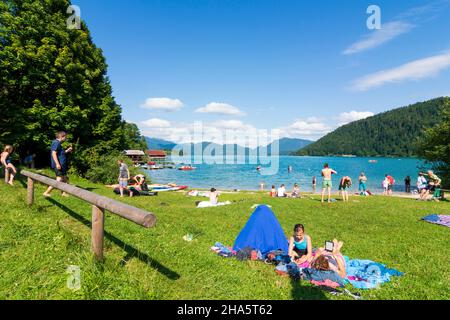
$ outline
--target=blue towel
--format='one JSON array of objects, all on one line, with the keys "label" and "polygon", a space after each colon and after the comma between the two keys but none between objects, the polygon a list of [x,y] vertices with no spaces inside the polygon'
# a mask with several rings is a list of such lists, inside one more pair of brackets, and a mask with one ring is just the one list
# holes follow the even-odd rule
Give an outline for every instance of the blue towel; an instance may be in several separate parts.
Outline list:
[{"label": "blue towel", "polygon": [[231,254],[231,250],[226,247],[221,243],[220,242],[216,242],[214,246],[218,248],[219,248],[220,251],[219,252],[227,254]]},{"label": "blue towel", "polygon": [[[390,282],[390,276],[401,276],[404,274],[394,269],[385,268],[387,267],[382,264],[369,260],[365,260],[353,259],[355,260],[350,260],[347,266],[347,279],[355,288],[362,289],[369,289],[379,287],[383,283]],[[349,277],[354,277],[358,279],[356,280],[354,279],[350,280]]]}]

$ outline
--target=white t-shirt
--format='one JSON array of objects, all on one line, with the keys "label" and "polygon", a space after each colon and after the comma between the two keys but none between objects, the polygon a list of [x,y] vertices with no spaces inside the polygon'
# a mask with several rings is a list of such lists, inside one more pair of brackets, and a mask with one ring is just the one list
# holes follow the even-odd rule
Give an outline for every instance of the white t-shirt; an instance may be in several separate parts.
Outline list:
[{"label": "white t-shirt", "polygon": [[278,193],[278,197],[284,197],[285,195],[285,191],[286,191],[285,187],[279,187],[278,190],[277,195]]},{"label": "white t-shirt", "polygon": [[425,188],[427,184],[427,181],[425,177],[423,176],[419,176],[417,180],[417,187],[420,188]]}]

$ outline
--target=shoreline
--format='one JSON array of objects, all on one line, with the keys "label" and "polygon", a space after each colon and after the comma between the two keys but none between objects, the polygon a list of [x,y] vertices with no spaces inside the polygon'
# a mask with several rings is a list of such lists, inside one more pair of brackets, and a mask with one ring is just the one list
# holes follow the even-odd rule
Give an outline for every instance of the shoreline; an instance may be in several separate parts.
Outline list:
[{"label": "shoreline", "polygon": [[[237,189],[221,189],[217,188],[217,191],[224,194],[241,194],[239,193],[248,194],[253,194],[257,193],[268,194],[271,190],[259,190]],[[419,198],[419,194],[412,194],[404,192],[393,192],[393,194],[389,196],[385,195],[381,193],[374,193],[370,196],[365,196],[368,197],[376,196],[391,197],[402,198],[415,199]],[[300,192],[301,195],[312,196],[321,196],[321,192]],[[203,188],[195,188],[187,187],[189,191],[194,190],[203,191],[208,193],[209,189]],[[330,196],[336,197],[340,197],[339,192],[332,192]],[[353,193],[349,193],[349,197],[354,196],[363,197],[358,194]],[[186,190],[181,190],[177,192],[186,192]],[[291,192],[287,192],[288,194]],[[324,195],[327,196],[327,194]]]}]

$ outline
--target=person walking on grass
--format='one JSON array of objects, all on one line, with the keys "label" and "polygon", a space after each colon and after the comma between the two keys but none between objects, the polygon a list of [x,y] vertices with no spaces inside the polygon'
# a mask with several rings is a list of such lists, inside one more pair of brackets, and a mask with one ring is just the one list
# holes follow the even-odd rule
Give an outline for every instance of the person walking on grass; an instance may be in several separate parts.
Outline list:
[{"label": "person walking on grass", "polygon": [[[119,183],[120,197],[124,197],[124,189],[128,189],[128,181],[130,178],[130,174],[128,166],[124,162],[121,158],[119,161],[118,159],[119,171],[119,178],[118,176]],[[131,198],[133,195],[133,191],[129,189],[129,194]]]},{"label": "person walking on grass", "polygon": [[324,168],[322,171],[323,182],[322,183],[322,196],[321,200],[322,204],[324,201],[324,197],[326,189],[328,192],[328,203],[331,203],[331,198],[332,178],[332,174],[337,174],[337,172],[329,167],[328,163],[325,163]]},{"label": "person walking on grass", "polygon": [[348,202],[349,198],[347,189],[352,185],[352,181],[350,177],[348,176],[344,176],[340,181],[339,188],[339,192],[341,193],[344,202]]},{"label": "person walking on grass", "polygon": [[[62,143],[67,140],[67,132],[61,131],[56,134],[56,139],[52,142],[51,149],[51,154],[50,158],[51,162],[51,167],[54,171],[56,176],[56,181],[61,182],[68,183],[67,170],[68,172],[67,154],[72,152],[74,148],[70,147],[66,150],[62,147]],[[45,197],[50,197],[53,189],[50,185],[43,195]],[[66,197],[69,195],[64,192],[61,194]]]},{"label": "person walking on grass", "polygon": [[11,155],[13,151],[13,147],[10,145],[6,145],[3,152],[1,154],[1,158],[0,156],[1,165],[5,168],[5,174],[7,170],[9,173],[9,179],[8,184],[12,186],[14,185],[14,178],[17,173],[17,171],[16,167],[12,164]]}]

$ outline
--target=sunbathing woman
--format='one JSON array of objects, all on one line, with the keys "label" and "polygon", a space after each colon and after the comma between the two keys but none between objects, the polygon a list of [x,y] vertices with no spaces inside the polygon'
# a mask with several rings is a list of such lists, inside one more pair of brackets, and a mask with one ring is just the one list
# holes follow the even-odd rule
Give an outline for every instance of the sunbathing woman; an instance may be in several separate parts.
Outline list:
[{"label": "sunbathing woman", "polygon": [[323,248],[319,248],[316,252],[311,264],[311,268],[324,271],[335,271],[343,280],[346,276],[346,272],[345,259],[340,251],[344,242],[333,239],[334,247],[332,252],[327,251]]},{"label": "sunbathing woman", "polygon": [[301,223],[294,226],[294,235],[290,238],[289,245],[289,250],[288,254],[297,264],[301,264],[305,262],[310,262],[312,259],[312,244],[310,236],[306,235],[304,232],[304,227]]}]

